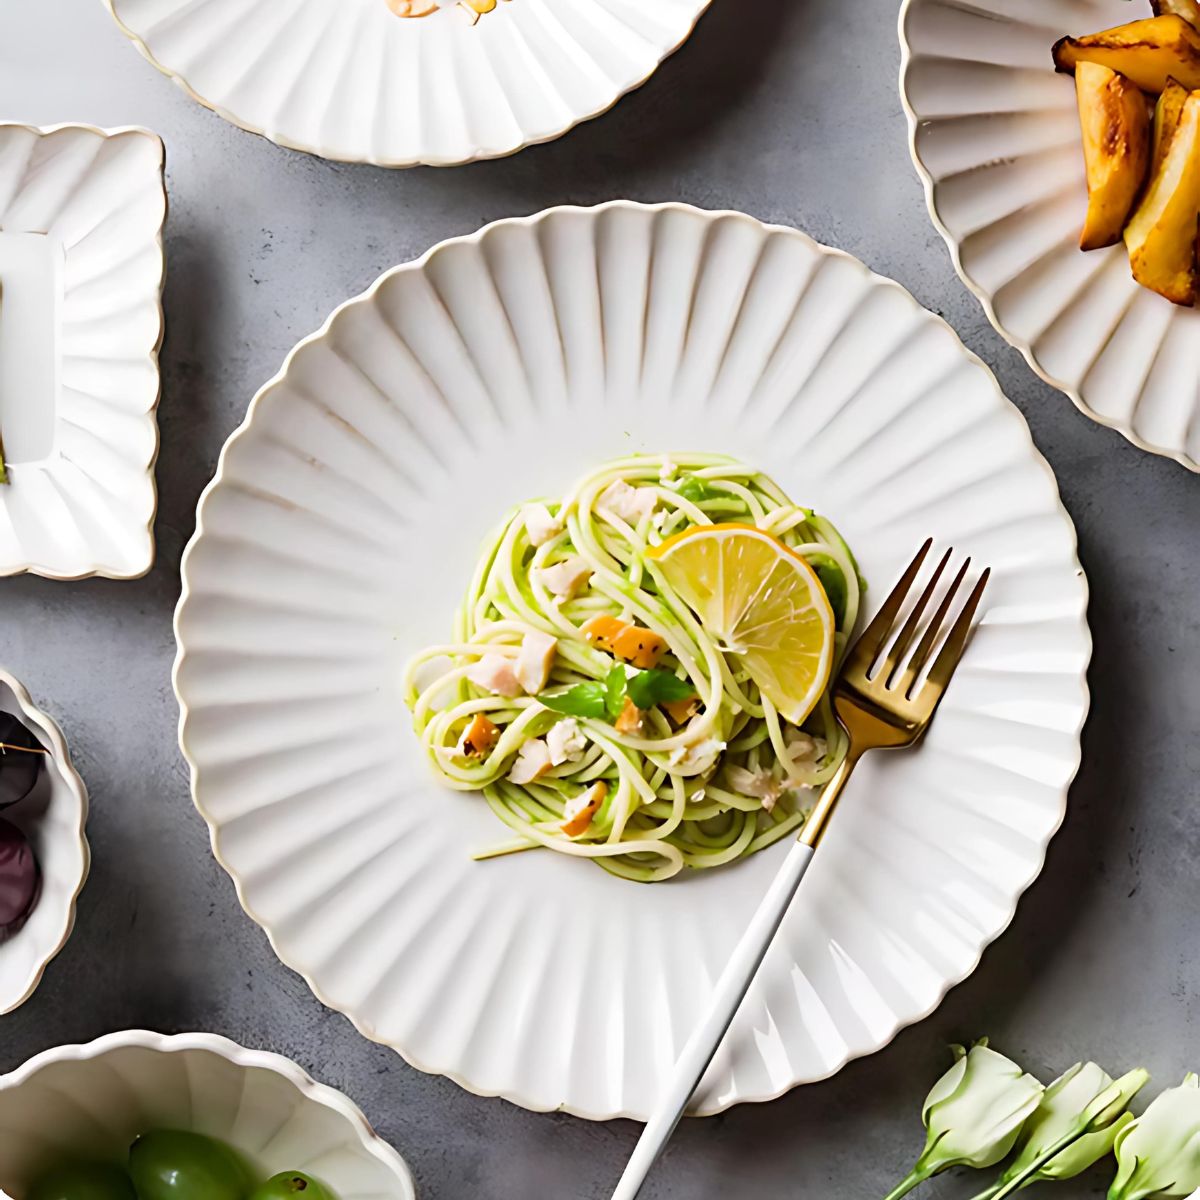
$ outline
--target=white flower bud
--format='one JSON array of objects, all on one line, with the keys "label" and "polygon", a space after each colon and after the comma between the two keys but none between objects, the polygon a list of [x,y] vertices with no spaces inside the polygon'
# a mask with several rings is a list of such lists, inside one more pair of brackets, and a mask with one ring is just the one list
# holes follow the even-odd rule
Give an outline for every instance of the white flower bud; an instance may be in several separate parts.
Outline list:
[{"label": "white flower bud", "polygon": [[922,1117],[928,1131],[926,1147],[909,1177],[887,1199],[896,1200],[924,1180],[956,1165],[982,1168],[995,1165],[1010,1153],[1026,1121],[1037,1108],[1044,1090],[1042,1084],[1007,1058],[988,1048],[985,1038],[968,1051],[955,1046],[956,1063],[934,1086],[923,1105]]},{"label": "white flower bud", "polygon": [[[1075,1065],[1047,1087],[1038,1107],[1024,1128],[1016,1146],[1017,1156],[1002,1177],[1002,1182],[1017,1178],[1033,1167],[1059,1143],[1080,1130],[1089,1106],[1112,1086],[1113,1079],[1096,1063]],[[1134,1118],[1130,1112],[1119,1111],[1108,1114],[1108,1124],[1096,1131],[1077,1136],[1025,1180],[1025,1185],[1041,1180],[1062,1180],[1075,1177],[1110,1153],[1119,1131]],[[1126,1105],[1137,1087],[1123,1095],[1122,1106]],[[1138,1088],[1146,1078],[1142,1072]]]},{"label": "white flower bud", "polygon": [[1108,1193],[1109,1200],[1143,1200],[1147,1198],[1192,1197],[1200,1187],[1200,1083],[1195,1074],[1188,1074],[1180,1087],[1161,1092],[1142,1116],[1120,1130],[1114,1149],[1118,1163],[1118,1173]]}]

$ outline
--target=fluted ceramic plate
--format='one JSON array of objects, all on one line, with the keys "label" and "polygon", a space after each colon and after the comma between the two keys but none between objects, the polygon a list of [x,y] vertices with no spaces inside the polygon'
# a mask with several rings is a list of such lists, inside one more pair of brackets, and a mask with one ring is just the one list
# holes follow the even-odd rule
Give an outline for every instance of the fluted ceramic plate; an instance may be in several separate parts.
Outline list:
[{"label": "fluted ceramic plate", "polygon": [[73,124],[44,128],[0,123],[0,429],[11,482],[0,486],[0,576],[28,572],[62,580],[86,577],[133,578],[145,574],[153,564],[156,493],[153,469],[157,453],[158,353],[163,331],[161,296],[164,273],[162,230],[166,212],[163,143],[154,133],[138,128],[107,130]]},{"label": "fluted ceramic plate", "polygon": [[287,1058],[244,1048],[223,1038],[201,1032],[166,1036],[138,1029],[110,1034],[88,1044],[60,1046],[42,1053],[0,1079],[0,1188],[23,1197],[42,1171],[67,1159],[122,1160],[134,1138],[154,1128],[186,1129],[220,1139],[234,1146],[262,1180],[280,1171],[304,1171],[328,1186],[340,1200],[415,1200],[411,1176],[399,1154],[380,1139],[356,1105],[342,1093],[315,1081]]},{"label": "fluted ceramic plate", "polygon": [[726,868],[647,887],[547,851],[476,864],[470,854],[508,836],[480,796],[448,792],[428,772],[399,693],[405,658],[446,634],[488,529],[521,498],[561,492],[588,467],[629,451],[723,450],[770,471],[797,500],[829,514],[848,535],[879,598],[926,535],[961,548],[995,569],[986,616],[929,737],[918,751],[866,761],[792,913],[697,1100],[705,1114],[826,1076],[932,1009],[1008,922],[1060,819],[1078,759],[1090,645],[1073,529],[1021,416],[944,323],[852,258],[743,215],[620,203],[502,222],[390,272],[296,349],[225,448],[184,563],[176,683],[196,804],[211,826],[214,850],[284,962],[303,974],[321,999],[420,1067],[534,1109],[563,1109],[585,1116],[646,1115],[784,848]]},{"label": "fluted ceramic plate", "polygon": [[0,711],[12,714],[30,729],[49,753],[33,792],[18,804],[0,812],[0,817],[21,829],[32,845],[40,870],[40,889],[33,909],[21,925],[6,934],[0,933],[0,1015],[13,1011],[33,995],[47,967],[67,943],[75,924],[77,900],[89,872],[90,852],[85,831],[89,803],[84,783],[72,764],[62,731],[52,718],[36,706],[25,686],[7,672],[0,668]]},{"label": "fluted ceramic plate", "polygon": [[994,327],[1021,352],[1042,378],[1067,394],[1085,415],[1117,430],[1140,448],[1170,457],[1191,470],[1200,471],[1200,312],[1180,308],[1133,282],[1123,244],[1086,254],[1077,248],[1088,197],[1073,80],[1054,71],[1050,48],[1059,37],[1093,32],[1152,14],[1145,0],[906,0],[899,19],[903,56],[901,87],[910,125],[912,154],[923,180],[933,221],[947,242],[960,276],[981,301]]},{"label": "fluted ceramic plate", "polygon": [[[383,0],[103,0],[119,24],[146,57],[196,99],[233,123],[282,145],[337,160],[372,163],[379,166],[446,165],[510,154],[528,145],[558,137],[580,121],[602,114],[627,92],[645,81],[665,58],[684,41],[711,0],[497,0],[495,9],[480,16],[453,2],[418,18],[397,16]],[[395,8],[432,9],[440,0],[394,0]]]}]

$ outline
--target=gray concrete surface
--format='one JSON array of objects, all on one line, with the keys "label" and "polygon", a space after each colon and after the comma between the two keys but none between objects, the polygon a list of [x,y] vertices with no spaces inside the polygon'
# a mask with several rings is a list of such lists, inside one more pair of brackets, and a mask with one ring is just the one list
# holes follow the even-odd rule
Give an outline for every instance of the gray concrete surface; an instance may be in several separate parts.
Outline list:
[{"label": "gray concrete surface", "polygon": [[[211,856],[174,737],[177,712],[169,680],[179,559],[222,443],[292,344],[385,268],[493,218],[620,196],[741,209],[844,248],[907,286],[993,366],[1052,464],[1078,529],[1094,596],[1094,705],[1068,819],[1012,927],[933,1017],[830,1081],[681,1130],[646,1200],[881,1196],[919,1150],[918,1102],[941,1067],[944,1042],[986,1034],[1044,1076],[1091,1055],[1116,1068],[1145,1062],[1163,1084],[1200,1064],[1200,868],[1198,618],[1200,610],[1200,480],[1085,420],[1000,340],[957,278],[928,218],[909,155],[897,87],[896,0],[717,0],[692,40],[649,84],[602,119],[509,160],[446,171],[389,172],[330,164],[282,150],[224,124],[154,72],[112,26],[98,0],[0,0],[0,119],[149,125],[166,137],[171,195],[157,569],[143,582],[58,585],[30,578],[0,581],[0,658],[64,725],[91,791],[94,865],[74,936],[30,1004],[0,1021],[0,1071],[47,1047],[129,1026],[209,1030],[286,1054],[351,1095],[412,1164],[424,1200],[605,1198],[638,1131],[632,1123],[593,1125],[472,1097],[445,1080],[423,1076],[325,1010],[274,957]],[[927,1188],[929,1197],[965,1197],[973,1180],[943,1178]],[[1102,1195],[1106,1180],[1092,1177],[1058,1188],[1064,1197]]]}]

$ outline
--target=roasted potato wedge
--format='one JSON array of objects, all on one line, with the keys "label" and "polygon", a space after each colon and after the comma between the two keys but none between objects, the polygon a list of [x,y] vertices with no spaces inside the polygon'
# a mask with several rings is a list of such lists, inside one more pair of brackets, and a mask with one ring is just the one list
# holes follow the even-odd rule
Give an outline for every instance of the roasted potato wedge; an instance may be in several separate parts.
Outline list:
[{"label": "roasted potato wedge", "polygon": [[1079,62],[1088,61],[1104,65],[1128,78],[1145,91],[1158,95],[1165,90],[1168,80],[1173,78],[1190,90],[1200,89],[1200,32],[1180,15],[1169,14],[1132,22],[1106,31],[1079,38],[1062,38],[1053,48],[1054,64],[1060,72],[1073,73]]},{"label": "roasted potato wedge", "polygon": [[1192,94],[1186,99],[1179,123],[1169,143],[1160,170],[1152,179],[1146,193],[1124,232],[1134,278],[1141,284],[1179,305],[1194,306],[1197,295],[1197,271],[1196,248],[1200,207],[1200,94]]},{"label": "roasted potato wedge", "polygon": [[1178,126],[1185,102],[1189,94],[1188,90],[1173,79],[1168,81],[1167,87],[1159,98],[1155,109],[1150,162],[1150,173],[1152,177],[1158,174],[1170,142]]},{"label": "roasted potato wedge", "polygon": [[1091,250],[1118,243],[1127,220],[1145,180],[1150,156],[1150,122],[1145,96],[1131,81],[1102,65],[1085,61],[1078,63],[1075,76],[1086,169],[1089,203],[1080,243],[1082,250]]},{"label": "roasted potato wedge", "polygon": [[1152,7],[1155,15],[1178,15],[1189,21],[1194,26],[1200,27],[1200,2],[1196,0],[1152,0]]}]

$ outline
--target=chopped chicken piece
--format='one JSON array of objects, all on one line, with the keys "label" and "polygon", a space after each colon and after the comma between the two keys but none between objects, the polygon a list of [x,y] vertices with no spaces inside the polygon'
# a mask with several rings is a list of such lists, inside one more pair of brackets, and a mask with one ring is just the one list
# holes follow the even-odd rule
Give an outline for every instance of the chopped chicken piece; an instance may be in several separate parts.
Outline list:
[{"label": "chopped chicken piece", "polygon": [[799,730],[788,730],[785,734],[785,741],[793,763],[811,762],[823,760],[828,746],[824,738],[815,738]]},{"label": "chopped chicken piece", "polygon": [[631,487],[623,478],[612,482],[599,496],[596,501],[596,509],[601,512],[607,512],[625,521],[635,527],[652,513],[657,503],[658,496],[655,488],[645,487]]},{"label": "chopped chicken piece", "polygon": [[565,600],[573,598],[592,574],[592,569],[582,557],[574,556],[547,567],[537,568],[533,572],[545,588],[555,596]]},{"label": "chopped chicken piece", "polygon": [[673,478],[678,473],[678,466],[668,457],[664,459],[660,471],[660,480],[665,483]]},{"label": "chopped chicken piece", "polygon": [[564,527],[563,523],[559,518],[552,516],[544,504],[529,504],[523,510],[523,518],[530,541],[536,547],[540,547],[561,533]]},{"label": "chopped chicken piece", "polygon": [[477,686],[486,691],[509,698],[515,697],[521,694],[522,688],[513,668],[513,660],[497,653],[487,653],[466,671],[466,677]]},{"label": "chopped chicken piece", "polygon": [[564,763],[577,761],[582,758],[587,746],[587,741],[575,718],[566,718],[557,722],[545,735],[552,765],[558,766]]},{"label": "chopped chicken piece", "polygon": [[461,756],[468,758],[483,758],[489,753],[499,739],[500,733],[499,728],[483,713],[476,713],[457,744],[456,752]]},{"label": "chopped chicken piece", "polygon": [[557,649],[557,639],[541,631],[534,630],[525,634],[516,662],[515,673],[517,680],[527,694],[536,695],[542,691],[549,677]]},{"label": "chopped chicken piece", "polygon": [[701,701],[698,695],[680,700],[665,701],[659,706],[664,709],[675,724],[682,727],[701,707]]},{"label": "chopped chicken piece", "polygon": [[642,710],[637,707],[627,695],[622,710],[613,726],[617,732],[627,734],[636,734],[642,731],[644,724],[644,716]]},{"label": "chopped chicken piece", "polygon": [[549,772],[553,766],[547,743],[541,739],[532,739],[522,744],[508,776],[511,782],[521,785],[535,781]]},{"label": "chopped chicken piece", "polygon": [[703,766],[725,749],[725,743],[715,738],[710,737],[688,746],[676,747],[669,756],[668,761],[671,766],[680,766],[686,769]]},{"label": "chopped chicken piece", "polygon": [[591,788],[566,802],[564,809],[564,819],[560,827],[563,833],[570,837],[576,837],[586,832],[608,793],[608,784],[602,780],[593,784]]},{"label": "chopped chicken piece", "polygon": [[786,789],[782,780],[769,770],[753,772],[741,767],[734,766],[727,769],[726,778],[732,788],[740,794],[761,800],[763,809],[771,812]]}]

